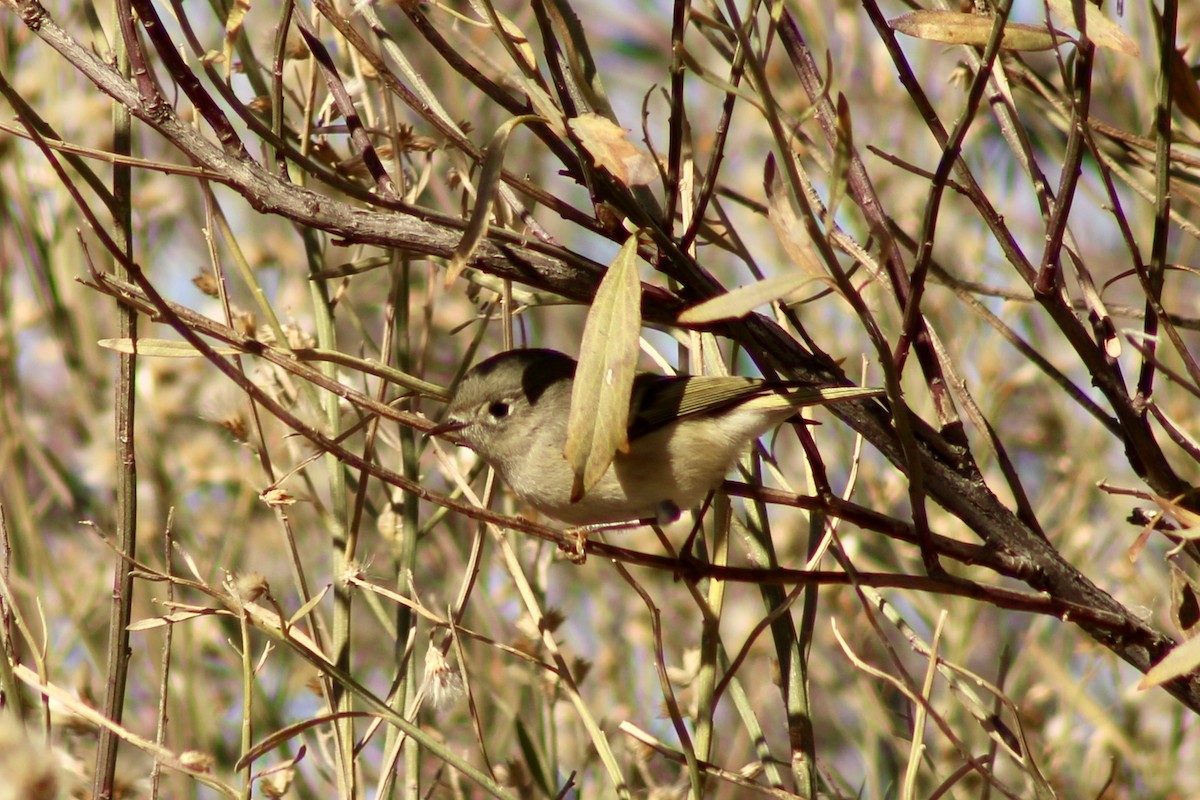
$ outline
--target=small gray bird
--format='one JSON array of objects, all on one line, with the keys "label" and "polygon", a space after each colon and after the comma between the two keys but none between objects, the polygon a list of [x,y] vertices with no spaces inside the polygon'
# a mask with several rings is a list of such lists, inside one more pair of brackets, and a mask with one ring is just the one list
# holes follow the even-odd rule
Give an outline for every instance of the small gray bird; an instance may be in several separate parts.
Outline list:
[{"label": "small gray bird", "polygon": [[478,364],[465,375],[451,403],[445,422],[432,433],[456,432],[493,468],[520,499],[548,516],[576,527],[652,519],[666,521],[677,517],[680,510],[697,506],[720,482],[751,441],[796,414],[801,406],[882,395],[882,389],[800,386],[795,383],[731,376],[666,376],[644,373],[635,377],[628,435],[629,453],[618,452],[609,468],[592,488],[573,503],[574,474],[564,455],[576,359],[549,348],[505,351]]}]

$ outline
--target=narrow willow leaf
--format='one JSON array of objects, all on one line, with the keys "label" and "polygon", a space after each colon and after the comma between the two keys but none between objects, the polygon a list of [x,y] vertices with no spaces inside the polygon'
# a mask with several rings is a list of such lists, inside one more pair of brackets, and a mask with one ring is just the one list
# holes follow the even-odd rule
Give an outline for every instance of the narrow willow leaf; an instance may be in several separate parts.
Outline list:
[{"label": "narrow willow leaf", "polygon": [[1145,690],[1162,684],[1174,678],[1187,674],[1200,667],[1200,637],[1194,637],[1173,649],[1160,661],[1146,673],[1136,686],[1140,690]]},{"label": "narrow willow leaf", "polygon": [[251,0],[237,0],[230,7],[226,20],[225,27],[227,42],[231,44],[241,35],[243,28],[244,20],[251,7]]},{"label": "narrow willow leaf", "polygon": [[784,183],[782,175],[776,167],[773,154],[767,158],[764,170],[764,187],[768,204],[768,218],[781,243],[793,262],[798,266],[810,277],[823,279],[828,277],[820,261],[815,254],[811,238],[804,223],[795,212],[791,205]]},{"label": "narrow willow leaf", "polygon": [[1177,49],[1170,55],[1170,68],[1169,72],[1173,102],[1179,112],[1194,122],[1200,124],[1200,87],[1181,51]]},{"label": "narrow willow leaf", "polygon": [[717,321],[742,318],[758,307],[786,297],[816,279],[803,273],[789,273],[771,277],[760,281],[739,287],[691,307],[679,314],[677,321],[684,325],[698,325]]},{"label": "narrow willow leaf", "polygon": [[230,78],[234,57],[234,51],[237,42],[242,36],[243,32],[244,20],[251,7],[251,0],[237,0],[230,7],[225,23],[224,60],[226,67],[226,77]]},{"label": "narrow willow leaf", "polygon": [[[747,103],[759,111],[763,112],[762,98],[745,89],[724,79],[718,74],[707,69],[702,62],[691,54],[686,46],[682,46],[679,50],[684,65],[688,71],[726,95],[735,97],[741,102]],[[695,21],[694,15],[691,20]]]},{"label": "narrow willow leaf", "polygon": [[837,133],[833,167],[830,173],[830,181],[829,198],[823,223],[828,231],[833,228],[839,206],[846,191],[849,167],[854,153],[854,146],[852,120],[849,104],[842,92],[838,92],[836,107]]},{"label": "narrow willow leaf", "polygon": [[367,271],[386,266],[392,262],[391,256],[374,256],[345,262],[310,273],[309,280],[321,280],[334,279],[359,274]]},{"label": "narrow willow leaf", "polygon": [[[930,10],[922,10],[903,15],[889,21],[889,26],[902,33],[917,38],[952,44],[985,46],[991,38],[994,18],[970,13]],[[1007,50],[1032,51],[1053,49],[1056,37],[1058,42],[1071,41],[1071,37],[1057,30],[1053,37],[1048,28],[1018,23],[1006,22],[1000,48]]]},{"label": "narrow willow leaf", "polygon": [[541,789],[541,793],[548,797],[558,795],[557,787],[553,786],[547,778],[547,772],[540,755],[540,750],[520,716],[518,715],[514,725],[517,735],[517,739],[528,774],[533,780],[534,784]]},{"label": "narrow willow leaf", "polygon": [[637,241],[636,232],[625,243],[602,280],[588,315],[581,346],[581,355],[574,382],[564,455],[575,475],[571,501],[577,501],[604,475],[618,450],[627,452],[630,406],[638,352],[638,339],[641,325]]},{"label": "narrow willow leaf", "polygon": [[577,14],[567,0],[551,0],[541,5],[551,22],[555,35],[556,45],[561,48],[564,58],[563,67],[574,91],[581,94],[582,110],[595,111],[616,122],[617,116],[609,100],[601,79],[601,74],[592,55],[586,34]]},{"label": "narrow willow leaf", "polygon": [[[196,358],[204,356],[187,341],[138,338],[136,344],[129,338],[118,338],[116,339],[103,339],[98,341],[99,346],[124,354],[133,354],[150,357],[179,358]],[[213,351],[222,355],[235,355],[243,352],[235,348],[214,346]]]},{"label": "narrow willow leaf", "polygon": [[484,238],[489,224],[493,201],[499,189],[507,145],[513,131],[518,125],[542,120],[534,115],[522,115],[509,120],[500,126],[485,149],[485,156],[476,189],[476,200],[462,238],[453,253],[447,270],[446,285],[451,284],[462,272]]},{"label": "narrow willow leaf", "polygon": [[1063,246],[1073,266],[1076,278],[1089,313],[1095,317],[1097,327],[1103,338],[1105,352],[1111,358],[1116,359],[1121,355],[1122,347],[1117,328],[1085,262],[1072,248]]},{"label": "narrow willow leaf", "polygon": [[565,138],[566,133],[563,111],[541,87],[535,77],[540,77],[537,67],[536,56],[530,49],[527,37],[517,28],[513,22],[496,10],[493,3],[472,0],[471,4],[479,16],[491,22],[492,28],[512,49],[511,55],[522,69],[508,74],[526,95],[536,113],[557,137]]},{"label": "narrow willow leaf", "polygon": [[[1085,21],[1088,38],[1098,46],[1132,56],[1140,56],[1140,47],[1113,22],[1109,19],[1096,7],[1089,3],[1083,3],[1085,10]],[[1061,23],[1075,27],[1075,19],[1071,0],[1047,0],[1052,13]]]},{"label": "narrow willow leaf", "polygon": [[184,611],[176,612],[162,616],[148,618],[134,622],[127,626],[126,630],[130,632],[138,632],[167,626],[171,624],[183,622],[199,617],[210,616],[218,612],[207,610],[203,611]]},{"label": "narrow willow leaf", "polygon": [[523,62],[521,65],[526,74],[534,74],[537,70],[537,61],[536,52],[530,43],[528,38],[520,28],[508,17],[493,9],[495,15],[501,26],[503,34],[513,46]]},{"label": "narrow willow leaf", "polygon": [[521,77],[521,85],[535,112],[559,139],[566,140],[566,124],[564,115],[551,97],[531,80]]},{"label": "narrow willow leaf", "polygon": [[296,625],[301,620],[305,617],[316,607],[317,607],[331,588],[331,585],[326,584],[318,593],[296,610],[289,619],[287,623],[289,627]]}]

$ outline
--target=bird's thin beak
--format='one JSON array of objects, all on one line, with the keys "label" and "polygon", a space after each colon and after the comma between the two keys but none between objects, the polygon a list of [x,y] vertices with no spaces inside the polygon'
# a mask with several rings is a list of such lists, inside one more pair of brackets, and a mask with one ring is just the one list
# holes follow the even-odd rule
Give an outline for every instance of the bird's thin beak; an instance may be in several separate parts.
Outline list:
[{"label": "bird's thin beak", "polygon": [[453,433],[461,430],[467,426],[467,422],[451,419],[449,419],[427,431],[424,436],[436,436],[448,433]]}]

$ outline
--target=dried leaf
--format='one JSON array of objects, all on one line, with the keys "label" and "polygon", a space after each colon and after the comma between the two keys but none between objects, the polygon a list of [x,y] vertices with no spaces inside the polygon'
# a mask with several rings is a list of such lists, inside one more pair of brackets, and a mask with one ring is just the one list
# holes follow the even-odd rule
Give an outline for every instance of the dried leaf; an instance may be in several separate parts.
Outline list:
[{"label": "dried leaf", "polygon": [[758,307],[786,297],[816,279],[803,273],[791,273],[774,276],[748,285],[744,285],[691,307],[679,314],[677,321],[684,325],[698,325],[723,320],[742,318]]},{"label": "dried leaf", "polygon": [[[1098,46],[1133,56],[1140,56],[1140,47],[1096,7],[1090,3],[1084,2],[1087,37]],[[1051,11],[1060,22],[1075,27],[1075,19],[1071,0],[1048,0]]]},{"label": "dried leaf", "polygon": [[[889,21],[890,27],[912,37],[952,44],[985,46],[991,38],[994,18],[975,14],[932,10],[922,10],[903,15]],[[1067,33],[1056,31],[1053,37],[1048,28],[1006,21],[1000,47],[1006,50],[1034,51],[1053,49],[1056,37],[1059,43],[1071,40]]]},{"label": "dried leaf", "polygon": [[272,508],[278,508],[293,505],[297,502],[296,498],[286,491],[277,487],[272,487],[261,492],[259,496],[262,501]]},{"label": "dried leaf", "polygon": [[624,185],[630,186],[650,184],[659,174],[654,159],[627,139],[628,131],[605,117],[594,113],[587,113],[568,121],[569,128],[592,157],[597,166],[605,169]]},{"label": "dried leaf", "polygon": [[575,475],[572,496],[573,502],[583,497],[605,473],[618,450],[627,452],[630,406],[637,359],[641,317],[636,233],[626,241],[601,282],[588,315],[581,346],[581,355],[573,386],[567,438],[564,453]]},{"label": "dried leaf", "polygon": [[451,284],[462,272],[484,238],[490,221],[492,204],[500,186],[505,152],[512,132],[517,125],[541,120],[536,115],[522,115],[509,120],[499,127],[487,146],[480,176],[476,188],[476,200],[463,236],[452,255],[447,271],[446,284]]}]

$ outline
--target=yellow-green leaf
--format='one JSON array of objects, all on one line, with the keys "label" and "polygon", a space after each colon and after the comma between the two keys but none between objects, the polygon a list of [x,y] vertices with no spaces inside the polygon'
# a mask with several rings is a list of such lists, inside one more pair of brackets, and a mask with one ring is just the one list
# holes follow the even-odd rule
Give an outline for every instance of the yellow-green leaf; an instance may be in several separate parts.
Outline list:
[{"label": "yellow-green leaf", "polygon": [[[181,358],[191,358],[202,357],[202,354],[186,341],[140,338],[136,340],[136,346],[131,338],[119,338],[115,339],[103,339],[98,341],[99,346],[124,354],[133,354],[150,357]],[[243,352],[235,348],[214,346],[213,351],[222,355],[235,355]]]},{"label": "yellow-green leaf", "polygon": [[737,288],[686,309],[678,317],[678,323],[685,325],[697,325],[722,320],[742,318],[756,308],[787,296],[814,280],[811,276],[801,273],[790,273],[779,275]]},{"label": "yellow-green leaf", "polygon": [[537,73],[537,59],[535,50],[522,30],[510,18],[495,10],[495,18],[500,24],[502,33],[514,47],[516,53],[522,61],[521,65],[526,74]]},{"label": "yellow-green leaf", "polygon": [[204,616],[211,616],[217,612],[205,610],[206,611],[180,611],[162,616],[148,618],[134,622],[127,626],[127,632],[138,632],[166,626]]},{"label": "yellow-green leaf", "polygon": [[598,289],[587,318],[573,390],[564,455],[575,474],[572,501],[580,499],[605,473],[618,450],[627,451],[630,405],[636,368],[641,321],[640,310],[641,297],[637,255],[637,236],[635,232],[626,242],[610,266]]},{"label": "yellow-green leaf", "polygon": [[1189,673],[1200,667],[1200,637],[1194,637],[1175,647],[1159,662],[1146,673],[1137,685],[1138,689],[1143,690],[1157,686],[1179,676]]},{"label": "yellow-green leaf", "polygon": [[234,58],[234,52],[236,41],[242,37],[244,20],[251,7],[251,0],[235,0],[229,9],[225,24],[224,61],[226,65],[226,78],[230,77]]},{"label": "yellow-green leaf", "polygon": [[796,213],[792,206],[781,174],[776,167],[773,156],[768,156],[764,170],[764,185],[768,206],[768,218],[781,243],[795,265],[799,267],[809,276],[815,278],[828,278],[822,264],[815,254],[811,239],[804,222]]},{"label": "yellow-green leaf", "polygon": [[321,602],[332,587],[327,584],[317,593],[292,614],[287,623],[289,627],[294,625],[307,616]]},{"label": "yellow-green leaf", "polygon": [[[912,37],[952,44],[985,46],[990,39],[994,25],[994,18],[970,13],[930,10],[922,10],[903,15],[889,21],[890,27]],[[1059,42],[1072,40],[1066,33],[1056,31],[1052,37],[1048,27],[1006,22],[1000,48],[1007,50],[1047,50],[1054,47],[1055,39]]]}]

